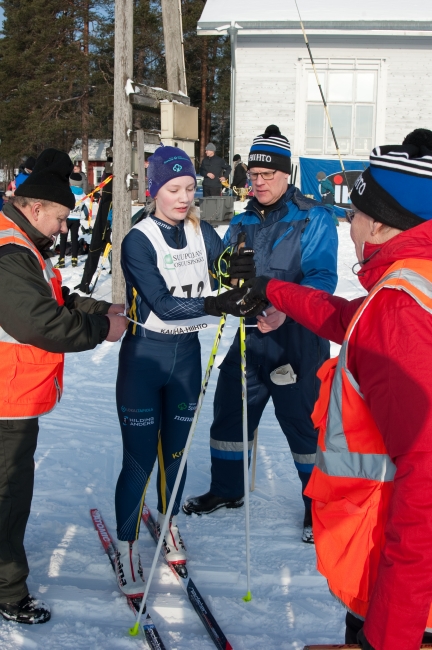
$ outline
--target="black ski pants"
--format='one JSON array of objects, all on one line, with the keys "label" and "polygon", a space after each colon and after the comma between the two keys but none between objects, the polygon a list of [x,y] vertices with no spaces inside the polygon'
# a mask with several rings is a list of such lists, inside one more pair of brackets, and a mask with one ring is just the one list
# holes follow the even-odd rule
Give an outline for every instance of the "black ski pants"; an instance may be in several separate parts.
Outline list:
[{"label": "black ski pants", "polygon": [[216,187],[209,186],[203,185],[203,197],[211,197],[215,196],[219,197],[221,196],[221,192],[222,186]]},{"label": "black ski pants", "polygon": [[67,240],[69,232],[70,230],[71,240],[71,254],[72,258],[78,258],[78,243],[79,235],[80,219],[67,219],[68,233],[60,235],[60,258],[64,258],[65,256]]},{"label": "black ski pants", "polygon": [[12,603],[17,602],[26,596],[28,592],[26,581],[29,571],[24,545],[24,537],[33,494],[34,474],[34,454],[36,449],[38,432],[38,417],[28,419],[0,420],[0,603]]}]

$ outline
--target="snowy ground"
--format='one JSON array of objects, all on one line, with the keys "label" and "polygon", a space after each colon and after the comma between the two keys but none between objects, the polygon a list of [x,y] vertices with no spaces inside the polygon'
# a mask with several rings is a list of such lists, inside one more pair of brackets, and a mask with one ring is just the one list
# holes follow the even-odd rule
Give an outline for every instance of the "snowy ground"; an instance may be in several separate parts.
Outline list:
[{"label": "snowy ground", "polygon": [[[0,621],[0,647],[4,650],[26,649],[31,650],[129,650],[145,648],[143,636],[132,638],[127,633],[134,618],[117,589],[114,576],[89,517],[89,507],[98,506],[111,530],[115,534],[114,490],[121,463],[121,441],[115,406],[115,385],[119,344],[105,343],[93,351],[67,356],[64,397],[59,407],[40,421],[41,428],[36,458],[36,480],[32,511],[27,529],[26,546],[31,570],[29,585],[32,592],[44,598],[52,607],[52,620],[45,625],[30,627]],[[256,490],[251,496],[252,589],[253,600],[247,604],[242,600],[245,590],[244,510],[220,511],[202,518],[180,515],[180,528],[188,548],[190,573],[210,605],[220,625],[235,650],[300,649],[307,643],[343,642],[344,612],[328,593],[325,581],[316,571],[314,547],[300,542],[303,509],[298,480],[291,456],[270,404],[260,424]],[[150,612],[169,650],[202,650],[215,648],[171,573],[161,562],[149,598]],[[191,450],[185,495],[201,494],[209,488],[209,429],[212,413],[212,399],[217,377],[217,369],[213,375]],[[355,259],[347,223],[339,226],[339,282],[337,293],[349,299],[363,292],[351,269]],[[154,545],[145,529],[141,533],[141,557],[147,574],[154,554]],[[234,335],[236,323],[232,318],[226,327],[218,360],[222,360]],[[81,278],[83,262],[73,271],[68,264],[63,274],[65,284],[72,288]],[[101,277],[95,296],[110,299],[110,275]],[[214,330],[201,335],[203,362],[207,363]],[[156,502],[154,485],[150,486],[147,501],[153,509]],[[337,354],[337,346],[332,346],[332,354]]]}]

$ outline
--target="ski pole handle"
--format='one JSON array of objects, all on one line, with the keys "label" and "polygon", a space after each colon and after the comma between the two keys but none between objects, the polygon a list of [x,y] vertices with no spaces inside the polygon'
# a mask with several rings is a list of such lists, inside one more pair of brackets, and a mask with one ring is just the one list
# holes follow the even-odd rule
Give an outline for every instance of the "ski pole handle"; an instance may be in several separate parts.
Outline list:
[{"label": "ski pole handle", "polygon": [[[236,248],[237,246],[237,251],[241,251],[240,250],[245,248],[246,238],[246,232],[243,231],[238,234],[237,243]],[[239,284],[239,279],[237,278],[233,278],[230,283],[232,287],[237,287]]]}]

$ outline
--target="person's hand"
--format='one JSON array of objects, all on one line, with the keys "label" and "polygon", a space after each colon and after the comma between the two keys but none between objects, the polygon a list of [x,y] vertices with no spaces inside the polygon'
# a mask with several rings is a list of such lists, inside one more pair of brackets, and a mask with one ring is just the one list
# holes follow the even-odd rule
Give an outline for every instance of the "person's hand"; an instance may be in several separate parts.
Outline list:
[{"label": "person's hand", "polygon": [[[243,286],[223,293],[217,296],[210,296],[205,298],[204,309],[207,314],[214,316],[222,316],[224,313],[233,315],[239,317],[244,316],[242,300],[244,297],[247,290]],[[263,311],[267,304],[267,301],[263,302],[257,302],[252,308],[248,310],[247,315],[249,317],[255,316]]]},{"label": "person's hand", "polygon": [[125,304],[112,304],[109,309],[107,313],[109,314],[113,314],[117,315],[119,314],[123,314],[125,310]]},{"label": "person's hand", "polygon": [[229,276],[227,279],[226,275],[223,280],[224,284],[232,284],[231,279],[239,279],[248,280],[255,277],[256,273],[254,258],[254,250],[250,249],[240,248],[239,251],[231,254],[227,251],[222,254],[215,262],[215,266],[220,268],[223,273]]},{"label": "person's hand", "polygon": [[226,181],[226,178],[223,176],[219,178],[220,182],[222,183]]},{"label": "person's hand", "polygon": [[[265,310],[269,302],[266,293],[267,286],[271,279],[270,277],[264,276],[258,276],[260,277],[253,278],[247,281],[241,288],[246,290],[241,306],[242,315],[249,315],[250,311],[255,310],[255,306],[261,304],[263,305],[261,311]],[[257,312],[258,315],[261,312]]]},{"label": "person's hand", "polygon": [[128,321],[126,317],[121,315],[112,314],[108,313],[106,316],[110,322],[110,328],[106,340],[110,342],[115,342],[119,340],[126,330],[128,325]]},{"label": "person's hand", "polygon": [[207,173],[207,177],[211,179],[214,179],[215,177],[216,176],[212,173]]},{"label": "person's hand", "polygon": [[257,316],[258,328],[261,333],[267,333],[273,331],[277,329],[285,322],[286,318],[286,314],[277,310],[272,306],[265,309],[266,316],[260,315]]}]

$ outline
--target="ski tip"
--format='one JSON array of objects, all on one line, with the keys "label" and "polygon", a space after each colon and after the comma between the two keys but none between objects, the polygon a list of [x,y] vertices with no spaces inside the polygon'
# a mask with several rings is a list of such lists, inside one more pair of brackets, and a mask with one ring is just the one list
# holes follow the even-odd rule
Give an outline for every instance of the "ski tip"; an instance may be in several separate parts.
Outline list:
[{"label": "ski tip", "polygon": [[129,629],[129,634],[132,636],[137,636],[139,633],[139,624],[137,621],[133,627]]},{"label": "ski tip", "polygon": [[252,600],[252,595],[250,591],[249,590],[243,598],[242,597],[243,601],[248,602]]}]

